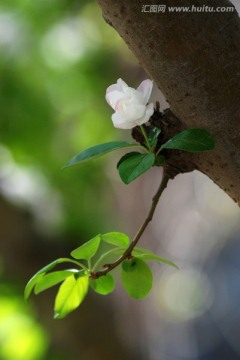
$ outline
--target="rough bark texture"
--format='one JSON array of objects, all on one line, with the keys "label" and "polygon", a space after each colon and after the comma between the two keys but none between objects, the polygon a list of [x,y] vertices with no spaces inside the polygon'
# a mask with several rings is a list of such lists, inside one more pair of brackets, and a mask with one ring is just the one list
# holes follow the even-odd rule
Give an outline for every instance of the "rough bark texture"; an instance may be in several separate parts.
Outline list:
[{"label": "rough bark texture", "polygon": [[103,11],[104,17],[118,32],[163,93],[168,101],[172,112],[182,123],[186,127],[199,127],[207,129],[214,135],[216,142],[216,149],[212,152],[190,156],[191,160],[195,167],[207,175],[231,196],[240,205],[240,79],[240,21],[236,11],[219,13],[204,12],[186,13],[182,12],[148,13],[142,12],[142,5],[147,4],[165,4],[169,6],[198,6],[205,5],[217,7],[232,6],[228,0],[201,0],[197,1],[185,0],[150,0],[146,1],[132,0],[97,0]]}]

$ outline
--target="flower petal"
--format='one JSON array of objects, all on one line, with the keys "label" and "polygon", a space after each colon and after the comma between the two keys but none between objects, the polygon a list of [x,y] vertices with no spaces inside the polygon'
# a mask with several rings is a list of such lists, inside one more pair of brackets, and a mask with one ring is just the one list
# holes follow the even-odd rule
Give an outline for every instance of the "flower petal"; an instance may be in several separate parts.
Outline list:
[{"label": "flower petal", "polygon": [[108,87],[106,93],[106,100],[111,107],[116,111],[112,116],[112,120],[115,127],[125,129],[131,129],[136,126],[146,123],[154,112],[154,108],[152,103],[147,105],[152,90],[153,84],[151,80],[144,80],[139,86],[137,90],[128,86],[120,77],[116,83]]},{"label": "flower petal", "polygon": [[[138,120],[136,119],[140,119],[145,115],[146,107],[146,106],[139,104],[133,104],[127,108],[127,113],[126,111],[124,112],[126,120],[127,121],[134,121],[134,123]],[[137,123],[135,126],[138,125]]]},{"label": "flower petal", "polygon": [[145,103],[146,105],[150,97],[152,90],[153,86],[153,82],[151,80],[147,79],[143,81],[142,81],[138,88],[137,89],[142,95],[144,99]]},{"label": "flower petal", "polygon": [[130,129],[136,126],[135,124],[130,121],[126,121],[126,119],[122,117],[121,113],[120,112],[116,112],[112,115],[112,119],[114,126],[114,127],[122,129]]},{"label": "flower petal", "polygon": [[106,90],[106,94],[112,91],[116,91],[114,90],[120,91],[119,86],[116,84],[112,84],[114,85],[110,85]]},{"label": "flower petal", "polygon": [[154,105],[155,104],[151,103],[147,105],[146,108],[146,114],[149,118],[153,115],[154,111]]},{"label": "flower petal", "polygon": [[141,119],[137,119],[135,122],[136,125],[135,126],[144,124],[144,123],[148,122],[148,121],[152,115],[154,111],[154,107],[153,103],[149,103],[151,104],[147,105],[145,114]]},{"label": "flower petal", "polygon": [[122,90],[128,88],[128,86],[120,77],[117,81],[117,83],[109,86],[106,91],[106,93],[110,92],[111,91],[117,90],[118,91],[124,91]]},{"label": "flower petal", "polygon": [[117,81],[117,84],[121,90],[123,90],[129,87],[128,86],[120,77]]},{"label": "flower petal", "polygon": [[[122,92],[115,90],[111,91],[111,90],[107,92],[105,97],[107,102],[114,110],[116,109],[116,105],[118,101],[124,97],[124,94]],[[112,86],[114,86],[113,84]]]}]

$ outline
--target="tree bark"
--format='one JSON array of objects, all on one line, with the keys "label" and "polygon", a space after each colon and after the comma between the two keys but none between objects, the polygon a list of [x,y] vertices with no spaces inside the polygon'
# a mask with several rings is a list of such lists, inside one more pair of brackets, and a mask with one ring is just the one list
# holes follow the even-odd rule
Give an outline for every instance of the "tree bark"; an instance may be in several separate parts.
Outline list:
[{"label": "tree bark", "polygon": [[236,10],[232,12],[170,12],[166,9],[165,13],[143,12],[141,7],[145,4],[173,6],[196,6],[207,5],[213,7],[226,7],[233,6],[228,0],[186,0],[182,1],[176,0],[97,0],[103,11],[104,18],[112,25],[124,40],[165,96],[170,105],[171,111],[181,122],[187,128],[195,127],[208,129],[214,136],[216,141],[216,147],[214,151],[197,155],[191,155],[191,161],[195,163],[195,168],[206,174],[240,205],[240,86],[240,21]]}]

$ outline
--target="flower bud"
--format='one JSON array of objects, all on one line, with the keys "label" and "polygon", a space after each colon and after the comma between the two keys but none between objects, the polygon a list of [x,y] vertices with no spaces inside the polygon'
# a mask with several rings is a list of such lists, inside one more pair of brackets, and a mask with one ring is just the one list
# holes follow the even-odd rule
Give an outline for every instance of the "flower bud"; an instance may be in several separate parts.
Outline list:
[{"label": "flower bud", "polygon": [[106,93],[106,100],[111,107],[116,111],[112,116],[113,123],[116,128],[127,129],[132,129],[133,127],[141,125],[147,122],[153,113],[154,109],[153,103],[147,104],[151,94],[153,85],[152,81],[148,79],[142,82],[136,90],[128,86],[122,79],[118,79],[116,84],[114,84],[108,87]]}]

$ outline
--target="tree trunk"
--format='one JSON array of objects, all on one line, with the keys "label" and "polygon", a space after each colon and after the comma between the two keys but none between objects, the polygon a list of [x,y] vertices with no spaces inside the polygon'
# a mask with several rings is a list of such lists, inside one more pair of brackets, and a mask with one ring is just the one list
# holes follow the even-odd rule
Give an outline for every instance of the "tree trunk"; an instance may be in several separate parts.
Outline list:
[{"label": "tree trunk", "polygon": [[150,0],[146,2],[135,0],[97,0],[103,11],[104,17],[118,32],[165,96],[170,105],[172,113],[188,128],[194,127],[207,129],[215,136],[216,146],[214,151],[197,155],[191,155],[191,161],[195,163],[195,168],[206,174],[225,191],[240,205],[240,86],[240,22],[237,12],[169,12],[167,7],[165,13],[143,12],[141,7],[145,4],[173,6],[196,6],[207,5],[214,8],[234,6],[227,0],[199,0],[194,2],[190,0]]}]

